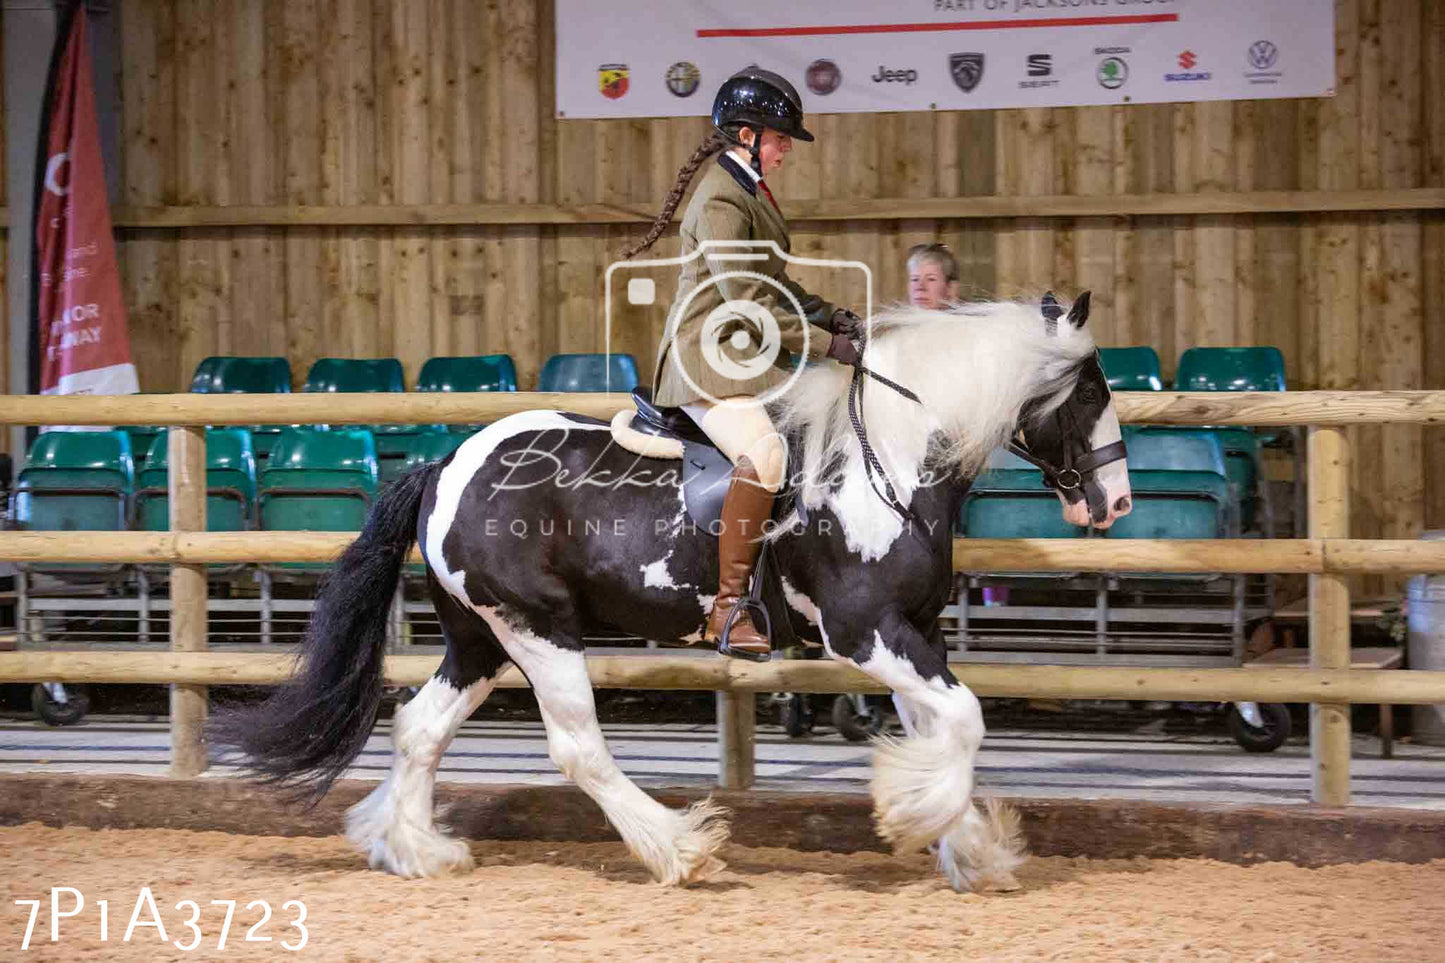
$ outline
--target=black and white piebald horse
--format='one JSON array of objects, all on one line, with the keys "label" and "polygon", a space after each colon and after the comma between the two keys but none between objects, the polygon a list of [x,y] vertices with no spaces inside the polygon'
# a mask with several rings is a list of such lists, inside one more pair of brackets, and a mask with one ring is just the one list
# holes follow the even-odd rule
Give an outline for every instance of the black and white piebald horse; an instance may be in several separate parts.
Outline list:
[{"label": "black and white piebald horse", "polygon": [[[459,726],[482,703],[509,662],[521,668],[536,693],[553,763],[598,803],[632,852],[662,883],[686,885],[722,868],[715,854],[729,834],[724,812],[709,801],[672,811],[642,792],[613,761],[599,726],[585,660],[583,634],[600,625],[673,644],[699,640],[717,582],[715,536],[687,522],[677,462],[628,451],[604,421],[541,409],[508,416],[474,435],[443,463],[417,470],[390,486],[320,592],[295,679],[257,706],[217,714],[211,739],[236,750],[250,772],[303,798],[318,800],[358,754],[372,729],[381,700],[386,613],[411,543],[420,543],[448,651],[436,675],[394,716],[394,763],[384,782],[348,813],[347,833],[376,867],[404,876],[432,876],[471,867],[469,845],[442,833],[433,819],[434,771]],[[771,411],[792,447],[793,498],[771,533],[770,550],[795,633],[891,688],[907,737],[877,743],[872,784],[878,831],[902,853],[933,846],[941,870],[957,890],[1010,886],[1023,851],[1013,818],[999,807],[974,803],[974,760],[985,732],[979,702],[949,671],[938,618],[951,593],[951,527],[967,488],[993,449],[1009,444],[1042,467],[1070,522],[1106,527],[1128,510],[1130,497],[1117,417],[1091,336],[1086,293],[1064,314],[1057,302],[962,304],[941,312],[896,307],[876,316],[862,360],[866,368],[913,391],[916,401],[879,383],[864,394],[861,411],[877,459],[906,518],[874,491],[849,411],[850,370],[834,364],[809,366]]]}]

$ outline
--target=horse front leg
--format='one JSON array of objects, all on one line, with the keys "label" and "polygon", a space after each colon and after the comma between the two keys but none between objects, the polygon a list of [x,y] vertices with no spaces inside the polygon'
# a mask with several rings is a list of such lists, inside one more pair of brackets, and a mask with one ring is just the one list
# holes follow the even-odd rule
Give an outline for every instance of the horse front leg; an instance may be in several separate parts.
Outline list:
[{"label": "horse front leg", "polygon": [[974,801],[974,763],[985,732],[979,701],[948,669],[945,651],[931,645],[906,619],[890,611],[863,632],[850,656],[830,646],[834,658],[852,664],[893,691],[907,735],[901,739],[882,737],[875,742],[874,773],[871,783],[877,830],[900,854],[915,852],[934,843],[940,870],[957,891],[1007,890],[1019,887],[1013,873],[1025,859],[1016,813],[990,799],[980,809]]}]

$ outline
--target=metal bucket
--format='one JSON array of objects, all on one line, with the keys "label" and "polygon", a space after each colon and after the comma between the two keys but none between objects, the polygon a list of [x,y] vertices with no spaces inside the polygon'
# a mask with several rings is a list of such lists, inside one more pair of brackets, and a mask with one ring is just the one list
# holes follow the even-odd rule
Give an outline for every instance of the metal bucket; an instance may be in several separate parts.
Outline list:
[{"label": "metal bucket", "polygon": [[[1408,664],[1411,669],[1445,670],[1445,574],[1415,576],[1409,580],[1407,589],[1408,609]],[[1445,703],[1413,706],[1413,737],[1415,742],[1432,745],[1445,745]],[[1445,530],[1424,532],[1421,537],[1426,540],[1445,541]]]}]

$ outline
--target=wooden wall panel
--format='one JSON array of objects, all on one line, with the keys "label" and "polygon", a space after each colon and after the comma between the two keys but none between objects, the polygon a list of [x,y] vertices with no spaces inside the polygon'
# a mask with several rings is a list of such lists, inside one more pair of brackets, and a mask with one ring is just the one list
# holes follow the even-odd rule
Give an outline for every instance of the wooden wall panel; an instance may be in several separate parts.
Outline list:
[{"label": "wooden wall panel", "polygon": [[[1445,4],[1427,4],[1422,31],[1422,92],[1425,97],[1423,112],[1425,154],[1422,181],[1427,184],[1445,183],[1445,99],[1439,92],[1445,89]],[[1437,212],[1424,219],[1422,249],[1424,351],[1421,384],[1428,388],[1445,388],[1445,216]],[[1445,528],[1445,427],[1427,428],[1424,434],[1425,528]]]}]

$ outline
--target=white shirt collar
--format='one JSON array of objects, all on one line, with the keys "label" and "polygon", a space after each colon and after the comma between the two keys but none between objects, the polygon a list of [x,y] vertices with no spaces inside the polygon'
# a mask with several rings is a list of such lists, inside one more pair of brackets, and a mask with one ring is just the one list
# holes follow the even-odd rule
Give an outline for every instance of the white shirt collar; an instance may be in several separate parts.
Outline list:
[{"label": "white shirt collar", "polygon": [[755,171],[751,165],[750,160],[746,155],[740,156],[737,151],[742,151],[746,152],[746,148],[733,147],[725,152],[725,156],[736,163],[737,166],[747,173],[754,183],[761,181],[762,177]]}]

